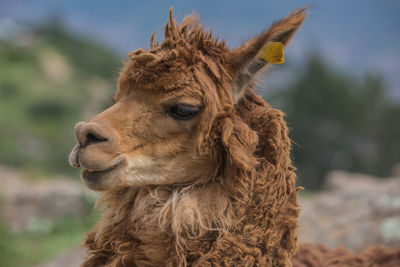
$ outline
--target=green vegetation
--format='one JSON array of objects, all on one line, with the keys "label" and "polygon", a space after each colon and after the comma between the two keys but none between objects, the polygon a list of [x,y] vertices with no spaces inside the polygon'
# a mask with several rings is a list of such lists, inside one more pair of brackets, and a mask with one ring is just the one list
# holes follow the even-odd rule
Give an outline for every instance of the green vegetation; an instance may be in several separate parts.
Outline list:
[{"label": "green vegetation", "polygon": [[400,162],[400,126],[399,122],[400,114],[400,104],[392,102],[387,98],[385,88],[381,78],[377,76],[366,75],[362,80],[340,73],[316,56],[312,56],[308,63],[298,75],[294,82],[285,90],[281,90],[275,95],[266,97],[275,106],[282,109],[287,115],[287,120],[291,131],[290,136],[294,142],[293,149],[294,163],[298,170],[299,184],[308,189],[319,189],[323,182],[325,175],[329,170],[338,169],[361,172],[381,176],[389,175],[394,164]]},{"label": "green vegetation", "polygon": [[98,214],[94,212],[90,215],[81,219],[68,217],[60,218],[56,221],[51,223],[47,222],[39,222],[38,231],[31,232],[14,233],[10,232],[6,226],[0,223],[0,266],[17,267],[33,266],[48,259],[69,248],[76,247],[82,240],[85,234],[94,224],[98,218]]},{"label": "green vegetation", "polygon": [[71,36],[54,22],[52,26],[39,28],[35,31],[27,45],[21,47],[11,42],[0,42],[0,67],[1,71],[0,80],[0,162],[21,168],[33,173],[45,174],[50,172],[73,173],[72,169],[67,165],[67,156],[74,143],[73,126],[77,121],[97,112],[110,102],[114,84],[113,78],[121,64],[119,57],[99,45]]}]

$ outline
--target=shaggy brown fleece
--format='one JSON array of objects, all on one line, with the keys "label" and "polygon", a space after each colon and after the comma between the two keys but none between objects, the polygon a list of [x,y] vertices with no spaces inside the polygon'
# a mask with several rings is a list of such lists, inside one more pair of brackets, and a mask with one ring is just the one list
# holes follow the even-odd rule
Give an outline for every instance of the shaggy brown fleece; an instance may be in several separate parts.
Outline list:
[{"label": "shaggy brown fleece", "polygon": [[[105,190],[97,203],[103,210],[101,220],[88,235],[84,245],[90,250],[84,266],[288,266],[296,248],[296,224],[299,213],[294,169],[290,161],[290,143],[282,112],[272,108],[253,92],[250,85],[240,88],[242,97],[235,105],[231,79],[242,68],[232,64],[228,54],[229,50],[223,42],[215,39],[199,25],[194,17],[186,18],[178,28],[171,15],[165,30],[165,39],[161,45],[151,43],[151,53],[141,50],[133,52],[120,77],[118,90],[113,100],[117,101],[130,93],[132,87],[139,87],[150,93],[155,88],[165,88],[178,87],[185,83],[185,93],[200,89],[205,105],[196,135],[198,157],[212,158],[216,164],[213,172],[197,179],[191,183],[134,187],[121,187]],[[248,47],[256,51],[244,56],[252,59],[266,41],[282,36],[282,42],[287,42],[305,17],[302,9],[289,15],[285,22],[276,23],[270,30],[263,33],[262,40]],[[187,175],[198,170],[189,169],[184,171]]]},{"label": "shaggy brown fleece", "polygon": [[[305,8],[292,13],[240,47],[232,50],[201,27],[194,16],[187,17],[178,27],[170,12],[170,18],[165,27],[165,39],[160,45],[151,40],[150,50],[138,50],[131,53],[121,73],[113,106],[87,122],[77,125],[76,133],[79,144],[71,151],[70,162],[72,166],[84,168],[83,180],[90,188],[103,191],[97,205],[102,211],[102,217],[83,243],[88,249],[88,257],[81,266],[291,266],[291,259],[297,248],[297,221],[299,214],[294,168],[290,159],[290,140],[282,112],[271,107],[254,93],[254,75],[269,64],[257,57],[257,53],[267,42],[278,41],[286,45],[305,19]],[[199,103],[200,114],[190,120],[174,120],[162,109],[171,98]],[[300,264],[312,256],[315,251],[302,249],[294,264]],[[110,166],[109,162],[117,159],[119,164]],[[159,99],[168,101],[157,104]]]},{"label": "shaggy brown fleece", "polygon": [[[198,191],[206,202],[207,194],[224,194],[224,190],[230,195],[228,209],[220,203],[222,210],[214,210],[215,223],[220,223],[220,228],[212,222],[204,222],[206,229],[197,229],[197,233],[190,233],[191,229],[183,229],[180,237],[154,229],[160,239],[165,239],[165,246],[168,250],[163,256],[165,266],[287,266],[296,249],[296,231],[299,212],[297,201],[297,189],[294,188],[295,176],[289,160],[290,143],[281,112],[271,108],[259,97],[250,92],[237,106],[238,112],[226,114],[221,118],[222,144],[231,155],[226,154],[221,163],[224,176],[205,186],[182,188],[174,188],[163,186],[140,188],[127,188],[103,193],[98,203],[105,208],[99,223],[87,237],[85,244],[89,249],[90,256],[83,266],[146,266],[153,266],[148,260],[148,253],[160,253],[148,247],[144,247],[134,238],[135,232],[151,224],[143,220],[149,211],[137,209],[137,214],[131,214],[140,198],[145,198],[149,192],[159,194],[150,205],[146,202],[144,209],[160,209],[164,211],[166,228],[171,227],[171,209],[176,208],[168,197],[172,194],[181,194],[183,190]],[[253,130],[259,129],[258,139]],[[212,208],[218,208],[215,203],[211,203]],[[222,197],[216,201],[225,202]],[[181,216],[185,216],[185,211],[181,211]],[[207,214],[200,214],[197,216],[207,216]],[[269,177],[267,182],[264,177]]]},{"label": "shaggy brown fleece", "polygon": [[301,244],[296,254],[292,259],[293,267],[391,267],[400,266],[400,247],[396,248],[386,248],[378,246],[370,248],[359,254],[355,254],[343,248],[339,248],[335,250],[330,249],[322,245],[314,246],[307,244]]}]

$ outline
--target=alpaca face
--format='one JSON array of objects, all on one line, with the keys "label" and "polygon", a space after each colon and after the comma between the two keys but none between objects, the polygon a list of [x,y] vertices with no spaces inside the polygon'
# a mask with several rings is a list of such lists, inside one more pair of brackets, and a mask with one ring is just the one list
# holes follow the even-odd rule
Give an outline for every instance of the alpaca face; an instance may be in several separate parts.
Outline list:
[{"label": "alpaca face", "polygon": [[212,37],[211,33],[204,31],[195,18],[189,16],[177,27],[171,12],[169,21],[165,27],[165,40],[159,45],[151,42],[149,51],[140,49],[129,54],[129,59],[120,75],[117,91],[113,97],[114,105],[88,121],[78,123],[75,128],[77,143],[70,154],[69,161],[71,166],[82,169],[82,179],[89,188],[96,190],[104,190],[117,187],[170,184],[183,184],[204,183],[213,179],[218,175],[229,152],[229,135],[237,131],[233,121],[240,124],[240,119],[235,114],[235,104],[250,90],[255,74],[269,64],[258,54],[268,42],[280,42],[285,46],[305,19],[304,8],[292,13],[284,19],[274,24],[267,30],[236,49],[230,50],[224,43]]},{"label": "alpaca face", "polygon": [[[82,179],[89,188],[96,190],[102,190],[120,186],[138,186],[156,184],[184,183],[209,174],[215,169],[215,159],[207,153],[201,156],[197,151],[198,146],[199,126],[205,113],[203,93],[186,66],[182,62],[169,60],[167,64],[175,66],[176,70],[160,71],[155,75],[156,69],[141,68],[159,58],[152,58],[150,53],[137,54],[121,73],[118,89],[113,99],[115,103],[111,107],[87,121],[78,123],[75,128],[77,143],[70,154],[69,161],[72,166],[82,168]],[[171,54],[166,54],[164,58],[170,58]]]}]

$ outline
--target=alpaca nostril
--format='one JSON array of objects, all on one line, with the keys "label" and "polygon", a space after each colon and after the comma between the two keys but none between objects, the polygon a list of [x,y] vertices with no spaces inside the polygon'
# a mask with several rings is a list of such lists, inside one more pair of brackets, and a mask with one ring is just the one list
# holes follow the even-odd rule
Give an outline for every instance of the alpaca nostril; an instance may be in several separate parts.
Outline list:
[{"label": "alpaca nostril", "polygon": [[94,144],[103,143],[107,142],[111,144],[115,138],[116,135],[114,134],[112,129],[107,126],[94,122],[79,122],[75,127],[75,133],[76,139],[80,148],[85,147]]},{"label": "alpaca nostril", "polygon": [[108,139],[106,138],[104,138],[94,133],[90,132],[86,134],[84,144],[83,142],[83,146],[87,146],[92,144],[104,142],[108,141]]}]

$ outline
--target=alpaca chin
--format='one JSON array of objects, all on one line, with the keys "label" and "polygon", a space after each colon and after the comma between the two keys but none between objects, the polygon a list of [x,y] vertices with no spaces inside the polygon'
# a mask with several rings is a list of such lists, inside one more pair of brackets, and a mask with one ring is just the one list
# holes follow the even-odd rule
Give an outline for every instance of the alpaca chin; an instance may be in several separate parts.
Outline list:
[{"label": "alpaca chin", "polygon": [[82,181],[84,182],[87,187],[93,190],[97,191],[101,191],[105,190],[110,187],[110,186],[121,171],[121,164],[119,164],[115,166],[105,170],[99,171],[95,171],[83,170],[81,174]]},{"label": "alpaca chin", "polygon": [[124,155],[119,156],[114,158],[110,163],[110,165],[103,169],[99,170],[92,170],[83,168],[81,175],[81,178],[85,185],[89,188],[96,191],[103,191],[111,187],[118,182],[118,178],[123,174],[127,164]]}]

